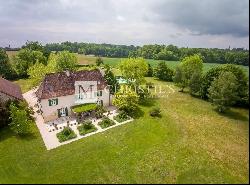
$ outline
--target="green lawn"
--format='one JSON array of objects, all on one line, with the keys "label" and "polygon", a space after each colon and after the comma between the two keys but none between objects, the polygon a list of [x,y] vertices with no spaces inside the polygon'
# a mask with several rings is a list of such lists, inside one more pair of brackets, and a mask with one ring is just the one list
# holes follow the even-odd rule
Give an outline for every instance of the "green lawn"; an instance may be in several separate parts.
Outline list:
[{"label": "green lawn", "polygon": [[25,93],[33,88],[35,86],[32,84],[32,80],[28,79],[20,79],[13,82],[17,84],[20,86],[20,87],[22,91],[22,93]]},{"label": "green lawn", "polygon": [[[248,151],[249,135],[249,119],[248,115],[249,111],[244,109],[233,109],[228,115],[221,115],[215,112],[209,102],[194,98],[184,93],[175,92],[167,98],[161,98],[156,100],[151,105],[141,106],[143,112],[141,117],[132,122],[109,130],[103,133],[94,135],[60,147],[51,151],[47,151],[39,134],[37,128],[33,125],[33,135],[22,139],[17,137],[8,129],[4,129],[0,131],[0,183],[245,183],[249,182],[249,165]],[[149,112],[153,105],[158,106],[162,109],[162,118],[153,118],[149,116]],[[149,79],[155,83],[164,84],[168,83],[156,81]]]}]

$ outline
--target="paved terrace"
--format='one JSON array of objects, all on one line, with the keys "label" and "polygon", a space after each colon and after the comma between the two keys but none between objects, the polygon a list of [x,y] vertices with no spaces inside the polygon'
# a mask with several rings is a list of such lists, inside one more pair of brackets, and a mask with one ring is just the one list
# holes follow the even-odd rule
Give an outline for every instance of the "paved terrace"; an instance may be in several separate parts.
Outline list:
[{"label": "paved terrace", "polygon": [[[107,128],[103,129],[97,124],[102,120],[100,119],[92,119],[92,123],[97,129],[97,131],[95,132],[90,133],[83,136],[80,135],[78,129],[77,130],[78,123],[77,123],[75,118],[61,118],[54,121],[54,123],[58,124],[59,129],[58,130],[54,129],[53,125],[50,123],[45,123],[43,117],[35,111],[39,110],[38,109],[35,105],[37,104],[37,98],[35,94],[36,89],[31,90],[27,92],[28,93],[23,94],[24,99],[28,102],[29,106],[33,108],[35,112],[34,116],[36,121],[36,124],[39,130],[47,150],[50,150],[66,144],[68,144],[77,140],[102,132],[127,123],[133,121],[133,119],[128,120],[124,122],[120,123],[112,118],[118,114],[116,109],[113,108],[115,107],[109,107],[109,110],[111,110],[111,114],[107,116],[116,123],[116,124]],[[62,130],[64,126],[67,126],[67,121],[69,121],[69,125],[72,130],[77,134],[77,138],[67,141],[60,143],[56,135],[58,133]]]}]

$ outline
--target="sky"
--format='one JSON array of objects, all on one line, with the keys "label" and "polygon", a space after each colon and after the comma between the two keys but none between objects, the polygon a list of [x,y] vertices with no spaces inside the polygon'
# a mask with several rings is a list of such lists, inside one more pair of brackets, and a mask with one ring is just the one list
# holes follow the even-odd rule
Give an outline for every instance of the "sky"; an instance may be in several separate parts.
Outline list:
[{"label": "sky", "polygon": [[32,41],[38,41],[44,44],[47,43],[68,41],[77,42],[105,43],[131,45],[158,44],[173,44],[182,47],[202,47],[217,48],[240,47],[249,48],[249,0],[0,0],[0,46],[4,47],[10,45],[13,47],[18,47],[24,44],[27,40]]}]

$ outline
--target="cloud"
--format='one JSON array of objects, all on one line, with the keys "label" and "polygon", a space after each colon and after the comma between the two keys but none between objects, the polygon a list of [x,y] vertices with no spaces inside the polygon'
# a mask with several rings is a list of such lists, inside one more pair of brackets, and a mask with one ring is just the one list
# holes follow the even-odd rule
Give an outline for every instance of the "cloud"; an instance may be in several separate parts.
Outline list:
[{"label": "cloud", "polygon": [[[54,0],[0,0],[0,46],[5,46],[10,44],[13,46],[19,46],[23,44],[28,40],[37,40],[43,43],[68,41],[126,44],[140,45],[153,43],[164,44],[174,44],[179,46],[200,47],[228,47],[228,45],[239,47],[249,47],[248,40],[249,34],[248,11],[248,0],[143,0],[135,0],[131,1],[125,0]],[[214,42],[217,38],[222,42]]]},{"label": "cloud", "polygon": [[218,35],[229,34],[238,37],[245,37],[249,35],[249,0],[167,0],[159,3],[154,6],[153,11],[157,14],[160,21],[164,23],[165,22],[170,22],[182,28],[186,28],[193,32],[194,35],[204,35],[202,34]]}]

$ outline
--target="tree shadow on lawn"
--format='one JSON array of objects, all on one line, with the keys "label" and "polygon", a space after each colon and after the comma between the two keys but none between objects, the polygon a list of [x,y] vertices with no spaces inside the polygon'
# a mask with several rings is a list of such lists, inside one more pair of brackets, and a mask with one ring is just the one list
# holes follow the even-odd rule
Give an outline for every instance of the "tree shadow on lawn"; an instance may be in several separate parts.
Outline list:
[{"label": "tree shadow on lawn", "polygon": [[27,141],[32,140],[37,138],[37,136],[33,133],[32,132],[28,134],[22,135],[20,135],[20,136],[16,134],[8,127],[3,127],[5,128],[0,128],[0,142],[1,142],[10,138],[11,138],[15,137],[16,139],[27,140]]},{"label": "tree shadow on lawn", "polygon": [[238,120],[243,121],[249,121],[249,117],[245,115],[244,115],[240,112],[234,111],[230,109],[229,111],[228,109],[228,111],[224,113],[219,113],[218,111],[218,114],[229,118],[230,119]]}]

